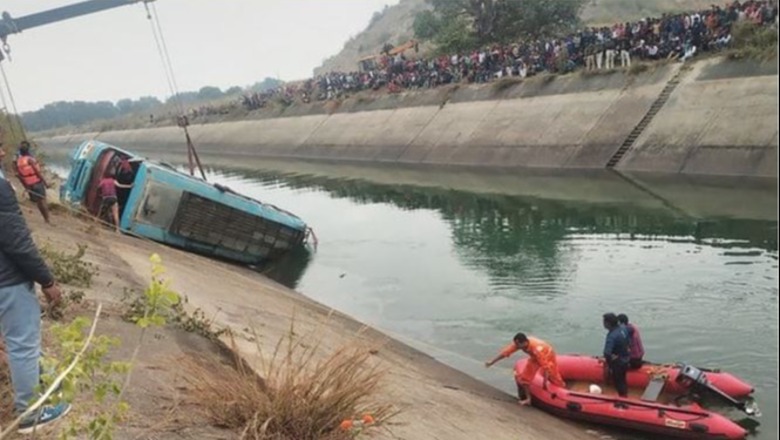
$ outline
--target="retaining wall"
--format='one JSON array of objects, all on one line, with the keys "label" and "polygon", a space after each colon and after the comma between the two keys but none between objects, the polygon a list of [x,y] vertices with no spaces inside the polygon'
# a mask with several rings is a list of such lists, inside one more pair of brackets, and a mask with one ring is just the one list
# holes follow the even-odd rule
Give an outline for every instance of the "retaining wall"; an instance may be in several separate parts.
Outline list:
[{"label": "retaining wall", "polygon": [[[323,104],[293,106],[275,117],[190,126],[193,141],[203,154],[276,158],[381,163],[524,168],[602,169],[650,108],[667,83],[682,68],[689,69],[668,101],[618,165],[619,170],[671,173],[777,177],[778,117],[778,79],[776,66],[714,59],[683,66],[679,63],[657,66],[636,75],[621,72],[531,78],[519,83],[506,82],[475,86],[454,87],[388,96],[350,99],[328,112]],[[185,152],[182,131],[174,126],[100,133],[98,139],[144,153]],[[70,147],[96,134],[86,133],[38,140],[51,148]]]}]

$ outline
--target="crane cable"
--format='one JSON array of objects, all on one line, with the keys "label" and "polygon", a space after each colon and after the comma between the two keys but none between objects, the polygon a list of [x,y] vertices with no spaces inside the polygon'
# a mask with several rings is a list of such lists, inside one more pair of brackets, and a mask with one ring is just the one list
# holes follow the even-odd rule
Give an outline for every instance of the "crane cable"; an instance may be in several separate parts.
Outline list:
[{"label": "crane cable", "polygon": [[[2,73],[4,87],[7,91],[13,112],[13,116],[12,118],[8,108],[5,94],[2,89],[0,86],[0,96],[12,135],[16,138],[21,138],[22,141],[27,139],[24,127],[20,115],[19,115],[11,87],[1,60],[0,62],[0,73]],[[20,128],[17,134],[16,125]]]},{"label": "crane cable", "polygon": [[184,110],[174,72],[173,67],[156,8],[154,2],[149,6],[150,1],[144,1],[144,5],[151,28],[157,50],[163,65],[163,69],[173,102],[179,114],[177,118],[177,125],[184,130],[186,142],[190,175],[194,175],[194,168],[193,159],[197,166],[203,180],[207,180],[205,173],[196,150],[190,136],[188,129],[189,122]]}]

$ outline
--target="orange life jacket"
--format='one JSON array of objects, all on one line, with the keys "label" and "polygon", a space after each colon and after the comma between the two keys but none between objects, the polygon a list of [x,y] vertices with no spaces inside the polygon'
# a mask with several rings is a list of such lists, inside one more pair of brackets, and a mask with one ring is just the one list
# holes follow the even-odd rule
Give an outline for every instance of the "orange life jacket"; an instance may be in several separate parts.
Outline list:
[{"label": "orange life jacket", "polygon": [[28,156],[20,156],[17,160],[17,171],[24,186],[29,187],[38,183],[42,181],[38,175],[36,167],[30,162],[32,158]]}]

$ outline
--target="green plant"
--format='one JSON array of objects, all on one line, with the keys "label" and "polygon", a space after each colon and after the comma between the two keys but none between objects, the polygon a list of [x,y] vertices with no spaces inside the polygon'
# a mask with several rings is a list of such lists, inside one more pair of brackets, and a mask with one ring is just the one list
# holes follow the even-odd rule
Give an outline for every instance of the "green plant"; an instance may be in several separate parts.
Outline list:
[{"label": "green plant", "polygon": [[[151,280],[142,297],[143,301],[134,310],[133,322],[142,329],[132,355],[128,362],[107,361],[106,357],[110,349],[119,345],[118,339],[103,335],[96,337],[61,384],[61,394],[54,401],[62,400],[72,401],[78,391],[91,390],[94,400],[100,408],[90,419],[85,421],[73,419],[68,427],[60,433],[60,438],[65,439],[86,435],[88,439],[111,440],[116,426],[130,408],[123,398],[132,378],[132,370],[145,339],[147,328],[155,326],[162,326],[166,324],[166,317],[171,315],[174,305],[180,302],[179,294],[170,289],[169,282],[162,277],[165,271],[159,256],[155,253],[150,259],[152,266]],[[85,344],[85,330],[90,324],[85,318],[79,317],[67,325],[54,325],[51,330],[55,348],[53,357],[43,358],[44,371],[50,372],[42,375],[42,388],[47,389],[64,368],[74,362],[80,347]],[[83,301],[83,292],[75,291],[67,295],[70,301]],[[77,255],[79,260],[84,251],[81,247]],[[124,381],[120,382],[121,375],[124,375]]]},{"label": "green plant", "polygon": [[61,283],[79,287],[87,288],[91,287],[93,278],[98,272],[97,268],[91,263],[82,260],[89,246],[82,244],[78,244],[78,249],[74,254],[70,255],[64,252],[56,250],[47,244],[40,248],[41,254],[51,268],[56,279]]},{"label": "green plant", "polygon": [[184,301],[177,303],[172,309],[173,315],[170,319],[170,322],[182,330],[200,335],[208,339],[214,340],[227,332],[227,328],[217,329],[214,328],[214,319],[207,318],[204,312],[198,307],[191,313],[187,313],[183,305],[187,303],[186,296]]},{"label": "green plant", "polygon": [[[106,359],[110,349],[119,345],[119,339],[101,335],[93,339],[88,349],[79,360],[75,369],[61,381],[61,392],[52,398],[53,404],[62,401],[72,402],[77,392],[90,391],[95,401],[102,408],[87,422],[71,417],[69,426],[60,433],[60,438],[65,439],[75,437],[82,433],[86,433],[90,439],[98,438],[98,429],[109,434],[106,438],[110,438],[114,426],[122,418],[129,408],[126,402],[121,401],[120,377],[130,371],[130,365],[124,362],[110,361]],[[44,357],[42,362],[44,373],[41,378],[42,391],[50,386],[61,370],[71,363],[85,342],[85,331],[90,327],[90,322],[81,316],[66,325],[52,325],[50,332],[54,340],[54,351],[52,357]]]},{"label": "green plant", "polygon": [[143,296],[139,298],[141,302],[136,305],[134,309],[138,314],[128,316],[129,320],[133,322],[143,329],[153,326],[161,326],[165,325],[167,316],[169,316],[174,306],[181,301],[180,296],[170,288],[170,282],[162,277],[165,272],[161,259],[158,254],[153,254],[150,258],[152,265],[152,272],[151,281],[145,290]]},{"label": "green plant", "polygon": [[[156,322],[167,322],[185,331],[198,334],[209,339],[213,340],[225,333],[227,329],[214,329],[213,324],[214,320],[206,317],[205,313],[199,307],[191,313],[186,312],[185,306],[188,302],[187,297],[182,297],[172,291],[168,291],[164,306],[158,308]],[[125,305],[122,317],[127,321],[135,323],[143,322],[145,313],[152,307],[151,302],[155,296],[162,295],[148,290],[139,297],[134,291],[125,289],[122,300]],[[160,288],[169,290],[166,286]],[[172,295],[176,295],[175,300]]]},{"label": "green plant", "polygon": [[48,316],[52,319],[56,321],[63,319],[65,310],[74,305],[78,305],[83,303],[86,296],[84,291],[80,290],[65,290],[63,293],[62,301],[58,307],[52,307],[48,309]]},{"label": "green plant", "polygon": [[756,25],[748,21],[744,21],[736,24],[732,27],[732,34],[733,40],[731,49],[726,52],[729,59],[753,59],[761,61],[769,61],[777,58],[778,50],[778,29],[774,26],[764,26]]}]

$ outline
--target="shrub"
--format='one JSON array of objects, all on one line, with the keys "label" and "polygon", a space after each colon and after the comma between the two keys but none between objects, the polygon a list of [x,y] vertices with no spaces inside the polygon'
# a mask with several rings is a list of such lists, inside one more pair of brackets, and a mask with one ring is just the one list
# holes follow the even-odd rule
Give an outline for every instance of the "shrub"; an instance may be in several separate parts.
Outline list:
[{"label": "shrub", "polygon": [[93,276],[97,274],[97,270],[93,264],[82,261],[87,249],[87,245],[79,244],[78,249],[72,256],[64,252],[55,250],[50,245],[45,245],[40,248],[41,255],[47,262],[51,268],[54,276],[61,283],[71,285],[77,287],[87,288],[91,287]]},{"label": "shrub", "polygon": [[761,26],[748,22],[741,22],[734,25],[732,29],[732,47],[727,53],[729,58],[734,59],[755,59],[761,61],[769,61],[777,58],[778,44],[778,29],[774,26]]},{"label": "shrub", "polygon": [[279,340],[270,359],[261,359],[260,376],[238,357],[233,344],[234,362],[230,365],[214,365],[200,359],[189,358],[183,365],[186,377],[192,387],[194,396],[202,405],[206,416],[217,426],[235,429],[241,433],[241,438],[255,440],[297,440],[346,439],[355,437],[355,432],[341,428],[354,417],[368,416],[372,422],[381,423],[393,415],[390,405],[374,402],[373,397],[379,390],[383,373],[371,361],[372,350],[352,344],[338,349],[326,356],[319,358],[320,344],[308,345],[302,341],[312,341],[310,337],[298,338],[291,325],[289,332]]}]

